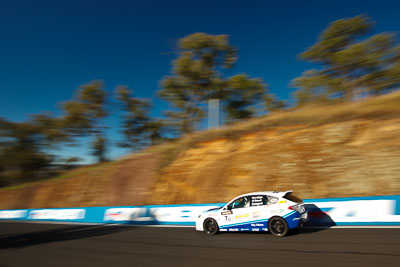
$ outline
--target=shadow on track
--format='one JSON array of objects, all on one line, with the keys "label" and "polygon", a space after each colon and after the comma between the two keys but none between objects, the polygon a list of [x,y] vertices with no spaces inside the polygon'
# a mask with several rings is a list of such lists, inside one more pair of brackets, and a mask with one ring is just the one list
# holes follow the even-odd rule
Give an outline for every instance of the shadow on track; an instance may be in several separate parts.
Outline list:
[{"label": "shadow on track", "polygon": [[91,226],[82,226],[66,227],[36,232],[27,233],[12,235],[0,236],[0,249],[20,248],[30,246],[47,243],[65,241],[98,236],[106,235],[122,231],[127,228],[123,226],[89,225]]},{"label": "shadow on track", "polygon": [[[310,234],[326,230],[333,226],[337,225],[336,224],[329,215],[314,204],[303,204],[308,211],[309,221],[305,223],[303,227],[296,228],[289,230],[288,236],[291,236],[301,234]],[[259,232],[244,231],[242,232],[233,232],[236,234],[254,234],[256,235],[261,233]],[[233,233],[228,231],[226,232],[220,232],[220,234],[229,234]],[[270,234],[269,230],[267,233]]]}]

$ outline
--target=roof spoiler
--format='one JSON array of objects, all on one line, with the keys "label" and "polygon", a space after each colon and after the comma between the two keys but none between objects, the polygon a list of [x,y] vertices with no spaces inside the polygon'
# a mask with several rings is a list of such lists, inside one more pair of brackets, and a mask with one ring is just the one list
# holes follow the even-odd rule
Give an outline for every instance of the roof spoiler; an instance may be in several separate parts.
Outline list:
[{"label": "roof spoiler", "polygon": [[294,190],[290,190],[288,191],[275,191],[275,193],[280,194],[278,195],[283,196],[287,194],[288,193],[292,193],[293,191]]}]

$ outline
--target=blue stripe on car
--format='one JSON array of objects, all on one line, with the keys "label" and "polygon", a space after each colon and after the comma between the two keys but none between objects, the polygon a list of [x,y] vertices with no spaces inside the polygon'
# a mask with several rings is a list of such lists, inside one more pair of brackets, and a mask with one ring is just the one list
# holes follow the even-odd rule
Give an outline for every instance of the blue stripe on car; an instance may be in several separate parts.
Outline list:
[{"label": "blue stripe on car", "polygon": [[268,219],[261,219],[263,220],[258,220],[246,222],[232,224],[220,226],[220,228],[226,228],[230,227],[243,225],[248,224],[261,222],[268,221]]},{"label": "blue stripe on car", "polygon": [[[264,223],[268,222],[269,219],[260,219],[262,220],[257,220],[245,222],[231,224],[227,225],[224,225],[220,226],[221,229],[228,228],[236,227],[241,226],[242,229],[245,225],[246,227],[247,228],[259,228],[251,226],[251,224],[258,223]],[[288,219],[286,218],[292,219],[293,216],[292,215],[298,212],[294,211],[291,211],[291,212],[281,217],[285,218],[288,222],[289,228],[293,228],[298,226],[299,222],[295,222],[289,223]],[[266,227],[267,227],[267,225],[263,226]],[[290,216],[292,217],[288,218]],[[237,229],[240,230],[240,228]],[[295,225],[297,226],[294,226]]]}]

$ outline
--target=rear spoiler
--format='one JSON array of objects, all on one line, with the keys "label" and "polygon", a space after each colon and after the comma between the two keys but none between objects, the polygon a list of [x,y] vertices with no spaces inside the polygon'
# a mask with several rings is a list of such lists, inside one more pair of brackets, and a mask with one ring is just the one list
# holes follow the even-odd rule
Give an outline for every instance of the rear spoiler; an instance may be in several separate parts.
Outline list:
[{"label": "rear spoiler", "polygon": [[288,191],[284,191],[280,192],[278,191],[274,191],[274,194],[275,192],[278,196],[279,194],[279,197],[282,197],[289,193],[292,193],[293,191],[294,190],[290,190]]},{"label": "rear spoiler", "polygon": [[285,198],[283,199],[287,199],[293,202],[300,203],[304,203],[303,199],[300,198],[292,194],[293,190],[288,191],[284,192],[283,191],[283,195],[279,197]]}]

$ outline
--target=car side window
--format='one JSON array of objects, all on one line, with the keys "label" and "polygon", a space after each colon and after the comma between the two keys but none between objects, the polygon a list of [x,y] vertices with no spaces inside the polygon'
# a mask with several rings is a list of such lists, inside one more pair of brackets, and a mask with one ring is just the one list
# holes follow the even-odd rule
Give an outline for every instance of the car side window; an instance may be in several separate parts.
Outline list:
[{"label": "car side window", "polygon": [[235,200],[228,205],[228,209],[245,208],[250,206],[249,197],[240,197]]},{"label": "car side window", "polygon": [[252,196],[251,199],[251,205],[252,207],[256,206],[260,206],[267,205],[268,203],[268,199],[266,195],[255,195],[257,196]]}]

